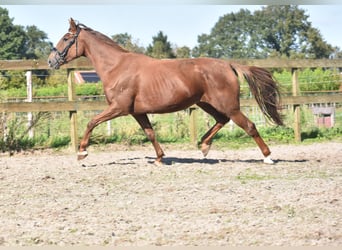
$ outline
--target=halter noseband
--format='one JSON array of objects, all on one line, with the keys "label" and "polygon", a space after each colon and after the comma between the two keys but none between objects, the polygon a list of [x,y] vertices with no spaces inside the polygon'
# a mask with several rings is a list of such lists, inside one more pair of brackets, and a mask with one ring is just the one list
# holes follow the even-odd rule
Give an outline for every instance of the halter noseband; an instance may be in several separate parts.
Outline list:
[{"label": "halter noseband", "polygon": [[[74,35],[72,39],[65,48],[64,48],[62,52],[58,51],[57,48],[54,47],[52,50],[52,51],[56,52],[55,57],[56,60],[59,65],[66,63],[66,56],[71,46],[76,42],[76,58],[77,56],[78,45],[77,40],[78,36],[81,30],[81,29],[78,25],[77,27],[77,31]],[[58,58],[57,56],[58,54]]]}]

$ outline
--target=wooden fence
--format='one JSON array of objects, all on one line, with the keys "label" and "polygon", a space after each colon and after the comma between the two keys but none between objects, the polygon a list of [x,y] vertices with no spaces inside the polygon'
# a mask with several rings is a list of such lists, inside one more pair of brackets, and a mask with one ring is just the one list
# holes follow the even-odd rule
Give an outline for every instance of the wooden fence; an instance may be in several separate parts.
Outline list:
[{"label": "wooden fence", "polygon": [[[256,60],[248,59],[243,59],[239,60],[230,60],[233,62],[248,65],[252,65],[267,68],[284,68],[291,69],[292,75],[292,96],[282,96],[282,105],[293,105],[295,139],[299,142],[301,139],[300,116],[300,105],[306,104],[325,103],[342,103],[342,93],[334,95],[306,96],[300,96],[298,77],[298,69],[305,68],[314,68],[318,67],[331,68],[342,68],[342,59],[338,59],[330,60],[326,59],[318,60],[304,60],[262,59]],[[67,69],[68,75],[68,101],[58,102],[44,102],[44,104],[38,102],[30,103],[26,102],[6,103],[0,103],[0,112],[33,112],[46,111],[50,112],[59,111],[67,111],[70,115],[70,129],[71,141],[73,149],[77,150],[78,145],[77,126],[77,112],[88,110],[103,110],[108,105],[103,101],[93,101],[89,102],[85,101],[80,102],[76,100],[75,85],[72,80],[71,72],[76,69],[91,69],[93,68],[87,58],[81,58],[61,67]],[[41,69],[49,69],[45,60],[12,60],[10,61],[0,61],[0,70],[25,70],[27,71]],[[196,106],[190,107],[190,138],[192,142],[196,142],[197,136],[196,121]],[[257,105],[254,99],[241,99],[241,106],[255,106]]]}]

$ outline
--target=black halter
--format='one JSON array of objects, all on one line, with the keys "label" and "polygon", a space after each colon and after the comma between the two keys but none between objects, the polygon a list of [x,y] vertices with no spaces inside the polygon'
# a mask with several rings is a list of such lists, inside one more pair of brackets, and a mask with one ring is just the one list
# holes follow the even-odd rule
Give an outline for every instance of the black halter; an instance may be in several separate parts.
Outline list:
[{"label": "black halter", "polygon": [[81,29],[78,25],[77,27],[77,31],[74,35],[72,39],[65,48],[64,48],[62,52],[58,51],[55,47],[51,50],[56,52],[55,57],[56,60],[59,65],[66,63],[66,56],[71,46],[75,43],[76,43],[76,58],[77,56],[77,52],[78,48],[77,39],[79,34],[81,30]]}]

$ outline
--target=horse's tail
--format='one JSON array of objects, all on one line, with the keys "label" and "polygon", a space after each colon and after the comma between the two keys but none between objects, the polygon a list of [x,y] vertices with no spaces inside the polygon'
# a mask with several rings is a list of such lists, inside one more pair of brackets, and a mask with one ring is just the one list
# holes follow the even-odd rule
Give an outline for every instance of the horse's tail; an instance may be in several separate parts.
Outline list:
[{"label": "horse's tail", "polygon": [[247,66],[236,64],[231,64],[231,67],[237,76],[241,78],[242,75],[247,81],[251,91],[264,115],[270,120],[279,125],[283,125],[282,118],[278,111],[280,100],[280,95],[277,82],[273,78],[271,73],[267,70],[259,67],[251,66]]}]

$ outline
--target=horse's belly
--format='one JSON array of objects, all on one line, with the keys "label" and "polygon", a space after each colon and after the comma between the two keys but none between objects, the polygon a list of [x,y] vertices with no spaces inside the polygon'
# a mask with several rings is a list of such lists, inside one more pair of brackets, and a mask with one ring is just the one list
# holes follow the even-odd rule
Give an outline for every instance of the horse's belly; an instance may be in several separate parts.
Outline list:
[{"label": "horse's belly", "polygon": [[200,95],[193,94],[189,95],[185,94],[181,94],[177,92],[171,93],[170,91],[169,95],[155,95],[151,94],[146,96],[143,98],[137,98],[134,107],[134,113],[166,113],[179,111],[185,109],[194,104],[198,102],[200,98]]}]

